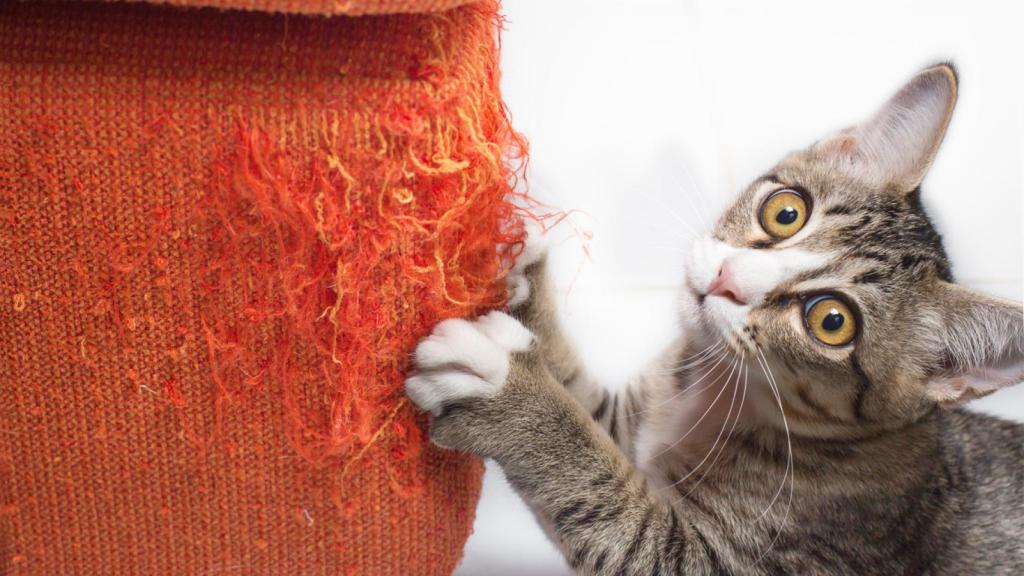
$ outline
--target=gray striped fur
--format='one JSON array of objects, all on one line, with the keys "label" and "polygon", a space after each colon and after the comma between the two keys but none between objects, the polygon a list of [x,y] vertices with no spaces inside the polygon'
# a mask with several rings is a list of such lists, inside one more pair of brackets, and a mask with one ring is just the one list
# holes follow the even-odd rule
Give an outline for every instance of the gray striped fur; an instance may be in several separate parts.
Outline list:
[{"label": "gray striped fur", "polygon": [[[513,354],[508,379],[495,396],[454,400],[434,417],[430,435],[438,444],[495,459],[579,574],[850,574],[1024,574],[1024,430],[1021,426],[963,410],[958,404],[991,390],[976,383],[998,372],[1001,386],[1019,381],[1024,344],[1021,306],[955,287],[941,240],[921,206],[919,184],[927,165],[906,161],[885,181],[876,170],[860,175],[834,157],[849,148],[848,131],[789,156],[748,188],[720,219],[713,234],[721,241],[760,250],[774,250],[751,218],[766,190],[797,186],[814,198],[814,232],[799,242],[802,249],[830,256],[826,265],[782,282],[751,313],[742,333],[726,339],[696,324],[628,386],[610,392],[590,375],[559,325],[544,258],[526,268],[531,297],[511,312],[536,336],[531,349]],[[825,351],[792,320],[807,285],[826,285],[847,295],[858,305],[862,330],[853,346]],[[924,150],[928,164],[943,134],[940,130]],[[951,68],[922,73],[952,77]]]}]

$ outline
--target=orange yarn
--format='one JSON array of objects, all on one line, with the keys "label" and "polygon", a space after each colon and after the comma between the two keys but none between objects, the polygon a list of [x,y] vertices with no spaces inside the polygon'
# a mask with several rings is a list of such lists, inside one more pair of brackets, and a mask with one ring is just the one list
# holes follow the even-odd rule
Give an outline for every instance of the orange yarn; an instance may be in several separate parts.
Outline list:
[{"label": "orange yarn", "polygon": [[[470,315],[501,305],[505,297],[496,243],[518,243],[522,228],[502,232],[514,219],[514,207],[507,202],[508,180],[494,177],[505,172],[502,149],[477,138],[481,113],[489,115],[486,131],[503,130],[504,116],[497,101],[483,112],[475,95],[445,104],[466,107],[456,111],[456,122],[432,125],[419,111],[400,109],[401,122],[364,126],[372,135],[367,141],[341,132],[338,123],[308,166],[296,166],[292,155],[277,149],[267,132],[242,124],[231,152],[213,164],[213,188],[195,205],[199,227],[211,230],[210,240],[199,255],[205,291],[213,295],[206,308],[218,312],[231,305],[217,300],[216,293],[227,292],[242,305],[217,323],[204,321],[204,335],[217,388],[217,422],[223,405],[270,377],[282,383],[288,434],[302,455],[315,464],[325,464],[334,456],[347,457],[378,435],[388,408],[405,396],[400,388],[410,349],[442,318]],[[397,442],[391,453],[398,459],[415,457],[423,440],[408,408],[391,425]],[[330,400],[330,413],[324,413],[320,401],[303,402],[295,388],[318,380]],[[271,348],[261,336],[273,330],[278,331]],[[316,358],[312,368],[302,368],[301,356]],[[391,150],[395,163],[381,163]]]},{"label": "orange yarn", "polygon": [[444,10],[472,2],[472,0],[128,0],[159,4],[164,3],[184,6],[201,7],[212,7],[224,9],[239,9],[272,12],[325,15],[344,15],[353,16],[373,14],[418,13]]},{"label": "orange yarn", "polygon": [[[506,160],[521,158],[526,146],[510,127],[498,93],[496,3],[487,1],[440,13],[318,18],[104,3],[0,3],[0,294],[0,574],[237,573],[447,574],[454,568],[472,523],[481,470],[479,461],[433,448],[424,438],[424,419],[404,399],[401,387],[411,348],[441,318],[474,314],[501,304],[505,296],[497,245],[521,240],[520,215],[509,199],[515,177]],[[389,2],[347,2],[351,10],[437,8],[439,0]]]}]

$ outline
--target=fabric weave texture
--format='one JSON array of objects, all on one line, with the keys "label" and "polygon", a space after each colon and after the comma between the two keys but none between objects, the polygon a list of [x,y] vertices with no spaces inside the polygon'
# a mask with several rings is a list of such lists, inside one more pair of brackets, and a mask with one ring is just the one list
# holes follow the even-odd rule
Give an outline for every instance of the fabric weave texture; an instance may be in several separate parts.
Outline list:
[{"label": "fabric weave texture", "polygon": [[[411,348],[438,320],[499,307],[505,299],[498,245],[515,245],[521,238],[509,159],[526,152],[510,126],[498,91],[498,5],[488,0],[441,11],[460,2],[208,0],[190,4],[245,7],[251,11],[190,9],[140,3],[5,2],[0,10],[0,574],[450,574],[471,528],[483,470],[478,460],[433,448],[425,439],[426,418],[407,405],[401,387]],[[322,16],[329,13],[419,12],[365,17]],[[317,11],[319,17],[267,13]]]},{"label": "fabric weave texture", "polygon": [[131,1],[194,7],[208,7],[222,9],[234,9],[269,12],[322,15],[345,15],[352,16],[376,14],[419,13],[445,10],[469,3],[473,0],[129,0]]}]

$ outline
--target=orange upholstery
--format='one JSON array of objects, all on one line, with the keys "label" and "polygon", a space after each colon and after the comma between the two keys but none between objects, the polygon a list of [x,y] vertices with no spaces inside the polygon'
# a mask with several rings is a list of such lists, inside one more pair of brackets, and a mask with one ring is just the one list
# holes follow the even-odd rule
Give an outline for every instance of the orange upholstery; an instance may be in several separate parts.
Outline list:
[{"label": "orange upholstery", "polygon": [[157,4],[167,4],[197,7],[211,7],[223,9],[234,9],[301,14],[338,15],[354,16],[372,14],[419,13],[445,10],[471,2],[473,0],[131,0]]},{"label": "orange upholstery", "polygon": [[[8,2],[0,4],[0,574],[450,574],[472,525],[481,471],[479,461],[432,448],[423,437],[425,418],[406,403],[400,387],[411,347],[440,319],[500,305],[504,296],[497,244],[517,241],[506,156],[522,151],[507,122],[498,91],[495,3],[488,1],[430,13],[330,18],[108,2]],[[206,0],[188,4],[353,14],[446,8],[457,1]]]}]

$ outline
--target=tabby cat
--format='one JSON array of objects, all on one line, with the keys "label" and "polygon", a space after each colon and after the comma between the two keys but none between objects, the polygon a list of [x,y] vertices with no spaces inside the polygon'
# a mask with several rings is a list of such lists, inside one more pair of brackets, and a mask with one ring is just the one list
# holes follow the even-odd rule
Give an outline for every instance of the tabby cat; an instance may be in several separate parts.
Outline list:
[{"label": "tabby cat", "polygon": [[1024,379],[1024,312],[1020,306],[955,285],[941,240],[922,207],[920,184],[941,144],[959,88],[954,67],[942,63],[918,73],[869,120],[789,155],[750,185],[688,254],[681,312],[681,337],[643,374],[616,394],[596,385],[558,325],[542,250],[531,240],[510,275],[510,313],[492,312],[474,320],[445,320],[417,347],[406,391],[417,405],[432,413],[430,436],[438,445],[494,459],[577,572],[584,574],[1024,574],[1024,427],[961,409],[964,402]]}]

